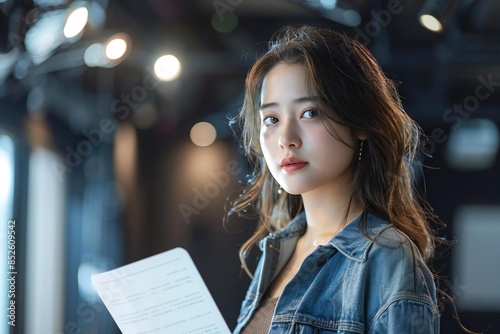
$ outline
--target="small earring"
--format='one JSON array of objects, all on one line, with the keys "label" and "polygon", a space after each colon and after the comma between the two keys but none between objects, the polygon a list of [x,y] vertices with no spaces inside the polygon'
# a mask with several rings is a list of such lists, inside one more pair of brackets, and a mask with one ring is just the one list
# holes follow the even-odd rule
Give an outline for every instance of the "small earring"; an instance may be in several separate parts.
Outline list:
[{"label": "small earring", "polygon": [[280,196],[282,194],[283,190],[281,186],[279,186],[278,193]]},{"label": "small earring", "polygon": [[358,162],[359,163],[361,162],[362,156],[363,145],[364,141],[361,141],[359,153]]}]

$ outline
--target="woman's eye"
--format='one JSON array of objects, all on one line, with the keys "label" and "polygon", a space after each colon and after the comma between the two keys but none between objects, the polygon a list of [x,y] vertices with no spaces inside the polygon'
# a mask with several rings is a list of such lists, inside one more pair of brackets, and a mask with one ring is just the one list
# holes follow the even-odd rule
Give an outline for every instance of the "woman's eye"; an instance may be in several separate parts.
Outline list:
[{"label": "woman's eye", "polygon": [[278,122],[278,119],[276,117],[272,116],[266,116],[265,118],[264,116],[263,123],[265,125],[270,125],[274,124]]},{"label": "woman's eye", "polygon": [[307,118],[313,118],[318,116],[319,114],[319,112],[315,109],[308,109],[303,112],[302,117]]}]

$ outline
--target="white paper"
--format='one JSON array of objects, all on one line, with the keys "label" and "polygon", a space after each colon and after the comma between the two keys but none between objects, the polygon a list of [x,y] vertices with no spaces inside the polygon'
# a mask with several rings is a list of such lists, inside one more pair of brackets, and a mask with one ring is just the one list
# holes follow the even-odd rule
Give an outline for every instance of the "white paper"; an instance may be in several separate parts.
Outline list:
[{"label": "white paper", "polygon": [[187,251],[181,248],[176,248],[107,272],[91,276],[92,283],[107,308],[123,334],[167,333],[178,334],[230,334],[229,329],[202,278]]}]

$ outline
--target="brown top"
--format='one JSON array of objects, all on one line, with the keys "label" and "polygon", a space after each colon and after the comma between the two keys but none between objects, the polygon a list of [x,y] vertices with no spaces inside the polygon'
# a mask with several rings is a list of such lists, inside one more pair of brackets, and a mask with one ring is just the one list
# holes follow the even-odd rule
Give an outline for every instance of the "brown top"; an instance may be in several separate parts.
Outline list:
[{"label": "brown top", "polygon": [[263,301],[256,311],[256,312],[248,324],[243,330],[242,334],[267,334],[269,331],[278,297],[270,298]]}]

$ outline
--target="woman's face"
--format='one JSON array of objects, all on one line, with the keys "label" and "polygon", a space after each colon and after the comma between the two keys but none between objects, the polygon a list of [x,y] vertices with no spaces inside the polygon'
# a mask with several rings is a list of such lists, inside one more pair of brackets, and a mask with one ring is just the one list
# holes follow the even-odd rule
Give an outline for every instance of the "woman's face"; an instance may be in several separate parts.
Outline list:
[{"label": "woman's face", "polygon": [[339,137],[351,147],[334,138],[330,132],[326,129],[321,116],[322,111],[318,109],[318,97],[314,95],[308,87],[305,66],[300,64],[279,63],[271,69],[264,79],[262,87],[259,113],[261,122],[260,135],[260,143],[266,163],[272,175],[283,188],[290,194],[303,194],[314,191],[345,191],[349,189],[352,178],[351,162],[354,156],[355,139],[347,127],[337,124],[332,125]]}]

